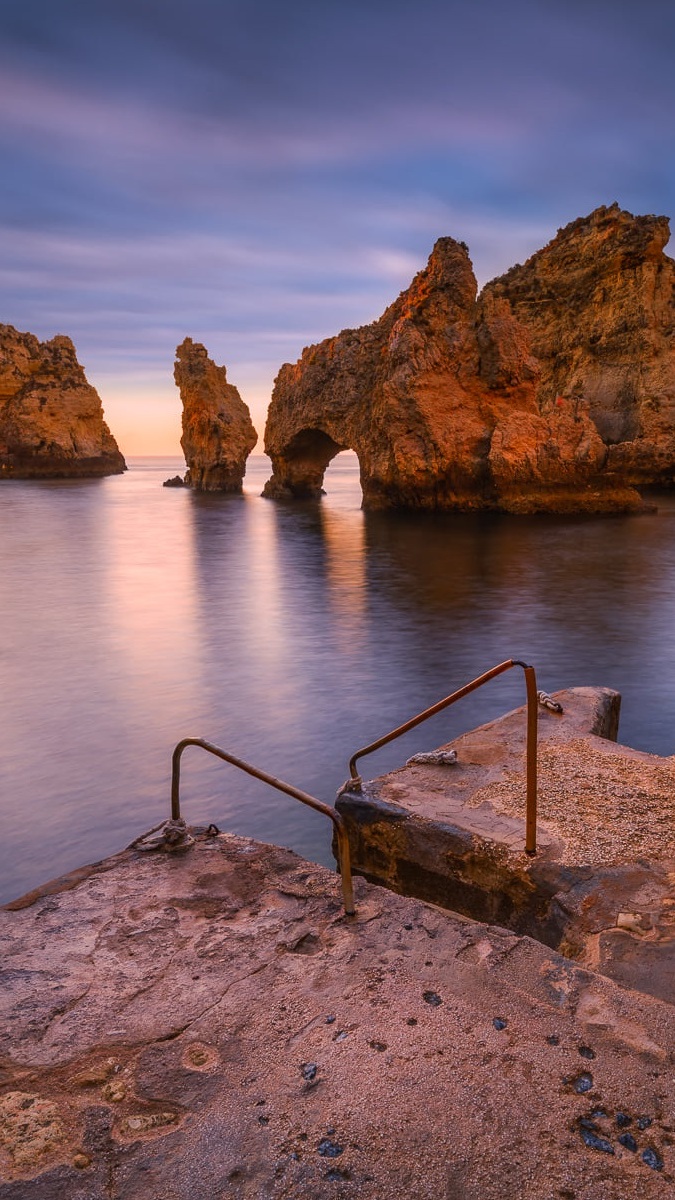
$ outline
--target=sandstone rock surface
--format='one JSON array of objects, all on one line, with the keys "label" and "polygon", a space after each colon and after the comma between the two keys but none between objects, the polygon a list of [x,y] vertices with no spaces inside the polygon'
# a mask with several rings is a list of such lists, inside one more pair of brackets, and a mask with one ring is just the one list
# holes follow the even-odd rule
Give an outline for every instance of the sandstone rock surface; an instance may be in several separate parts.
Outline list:
[{"label": "sandstone rock surface", "polygon": [[477,923],[357,880],[357,917],[344,919],[334,873],[282,850],[234,837],[201,835],[187,853],[154,857],[129,850],[0,913],[2,980],[0,999],[0,1200],[356,1200],[558,1200],[648,1200],[670,1194],[675,1172],[674,1006],[624,989],[526,937]]},{"label": "sandstone rock surface", "polygon": [[87,381],[71,339],[61,335],[42,343],[32,334],[19,332],[10,325],[0,325],[0,478],[47,478],[101,476],[123,472],[126,468],[124,459],[104,420],[101,402],[97,392]]},{"label": "sandstone rock surface", "polygon": [[509,313],[526,329],[539,366],[537,397],[541,409],[564,397],[565,409],[581,396],[607,450],[607,474],[628,483],[672,485],[675,480],[675,262],[663,252],[671,234],[666,216],[634,216],[615,205],[598,209],[564,227],[547,246],[485,287],[482,303],[507,303]]},{"label": "sandstone rock surface", "polygon": [[277,375],[264,440],[274,468],[264,494],[274,498],[319,496],[327,463],[342,449],[352,448],[359,458],[364,507],[583,512],[639,510],[640,500],[634,484],[675,482],[675,356],[673,340],[673,262],[662,251],[669,235],[666,218],[632,216],[612,205],[570,225],[544,250],[477,293],[466,245],[447,237],[437,241],[427,266],[378,321],[306,348],[296,365],[285,364]]},{"label": "sandstone rock surface", "polygon": [[252,423],[248,408],[242,400],[236,387],[227,382],[226,368],[218,366],[209,358],[205,347],[187,338],[177,348],[174,376],[183,404],[181,444],[188,468],[184,483],[200,491],[241,492],[246,466],[246,461],[257,440],[257,435]]}]

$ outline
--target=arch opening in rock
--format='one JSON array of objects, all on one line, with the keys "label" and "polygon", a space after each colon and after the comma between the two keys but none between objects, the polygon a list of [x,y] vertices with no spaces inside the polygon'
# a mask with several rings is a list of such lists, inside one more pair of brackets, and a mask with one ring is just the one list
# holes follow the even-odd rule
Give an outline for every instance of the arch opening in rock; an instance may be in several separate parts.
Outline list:
[{"label": "arch opening in rock", "polygon": [[270,498],[316,499],[322,495],[325,472],[330,462],[341,452],[350,448],[337,442],[322,430],[314,428],[304,428],[294,435],[284,447],[283,452],[273,455],[273,474],[264,486],[263,495]]}]

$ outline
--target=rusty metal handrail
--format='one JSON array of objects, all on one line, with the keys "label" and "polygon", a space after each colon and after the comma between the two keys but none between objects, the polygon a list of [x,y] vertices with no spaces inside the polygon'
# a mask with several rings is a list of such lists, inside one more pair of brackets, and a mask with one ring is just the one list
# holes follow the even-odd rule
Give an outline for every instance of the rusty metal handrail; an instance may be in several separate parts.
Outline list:
[{"label": "rusty metal handrail", "polygon": [[172,756],[171,815],[174,820],[180,819],[180,764],[183,751],[189,746],[197,746],[274,788],[292,797],[326,816],[332,821],[336,833],[338,849],[338,863],[341,876],[344,907],[346,916],[355,915],[349,843],[342,816],[334,809],[306,793],[255,767],[201,738],[188,737],[176,744]]},{"label": "rusty metal handrail", "polygon": [[350,789],[361,791],[362,780],[355,766],[359,759],[389,743],[502,673],[517,666],[524,670],[527,700],[526,779],[526,823],[525,852],[533,856],[536,852],[537,786],[537,688],[534,667],[519,660],[508,659],[491,669],[384,736],[356,752],[349,761],[350,779],[346,782]]}]

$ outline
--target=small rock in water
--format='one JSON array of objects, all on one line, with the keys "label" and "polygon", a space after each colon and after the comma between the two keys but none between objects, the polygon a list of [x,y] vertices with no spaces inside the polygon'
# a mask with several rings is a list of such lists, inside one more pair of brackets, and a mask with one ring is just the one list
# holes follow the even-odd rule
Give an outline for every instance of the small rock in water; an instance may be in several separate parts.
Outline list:
[{"label": "small rock in water", "polygon": [[343,1153],[344,1147],[334,1142],[327,1138],[324,1138],[319,1144],[317,1149],[320,1156],[325,1157],[333,1158],[337,1157]]},{"label": "small rock in water", "polygon": [[304,1079],[308,1081],[314,1080],[317,1074],[318,1068],[317,1063],[307,1063],[302,1065],[301,1072]]},{"label": "small rock in water", "polygon": [[663,1161],[656,1151],[652,1148],[646,1148],[642,1154],[642,1160],[651,1168],[658,1171],[663,1170],[664,1165]]},{"label": "small rock in water", "polygon": [[436,1007],[442,1005],[442,999],[435,991],[425,991],[423,994],[423,1000],[431,1006]]},{"label": "small rock in water", "polygon": [[637,1142],[631,1133],[626,1132],[619,1136],[618,1140],[621,1145],[633,1153],[637,1151]]},{"label": "small rock in water", "polygon": [[179,474],[164,481],[163,486],[166,487],[183,487],[187,486],[184,481],[184,480]]},{"label": "small rock in water", "polygon": [[494,1028],[499,1031],[504,1030],[507,1026],[507,1021],[500,1018],[493,1018],[493,1024]]}]

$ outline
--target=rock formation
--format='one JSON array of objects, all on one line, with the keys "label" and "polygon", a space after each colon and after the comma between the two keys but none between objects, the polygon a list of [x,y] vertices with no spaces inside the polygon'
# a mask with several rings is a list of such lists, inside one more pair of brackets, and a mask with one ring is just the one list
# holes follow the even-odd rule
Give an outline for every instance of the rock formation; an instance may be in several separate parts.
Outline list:
[{"label": "rock formation", "polygon": [[482,304],[507,303],[509,312],[527,330],[540,370],[537,386],[538,407],[550,406],[559,395],[570,400],[583,396],[591,418],[607,448],[606,474],[633,484],[672,485],[675,481],[675,262],[663,253],[670,235],[667,217],[633,216],[613,204],[567,225],[545,248],[485,287]]},{"label": "rock formation", "polygon": [[100,476],[119,473],[126,469],[124,459],[104,420],[101,402],[97,392],[87,381],[71,339],[59,335],[45,343],[29,333],[21,333],[9,325],[0,325],[0,478],[35,478]]},{"label": "rock formation", "polygon": [[183,402],[182,433],[181,443],[188,468],[184,483],[200,491],[240,492],[246,467],[246,460],[258,440],[248,409],[235,387],[227,382],[226,367],[219,367],[209,358],[205,347],[187,338],[177,348],[174,375]]},{"label": "rock formation", "polygon": [[673,262],[663,254],[669,226],[665,218],[633,217],[612,205],[566,227],[548,247],[486,287],[479,298],[466,246],[447,237],[437,241],[427,266],[376,322],[307,348],[296,365],[284,364],[276,380],[264,442],[274,468],[264,494],[272,497],[319,496],[326,466],[341,449],[352,448],[359,458],[364,506],[454,509],[490,508],[511,511],[629,511],[642,506],[634,484],[675,482],[675,356],[673,352]]}]

